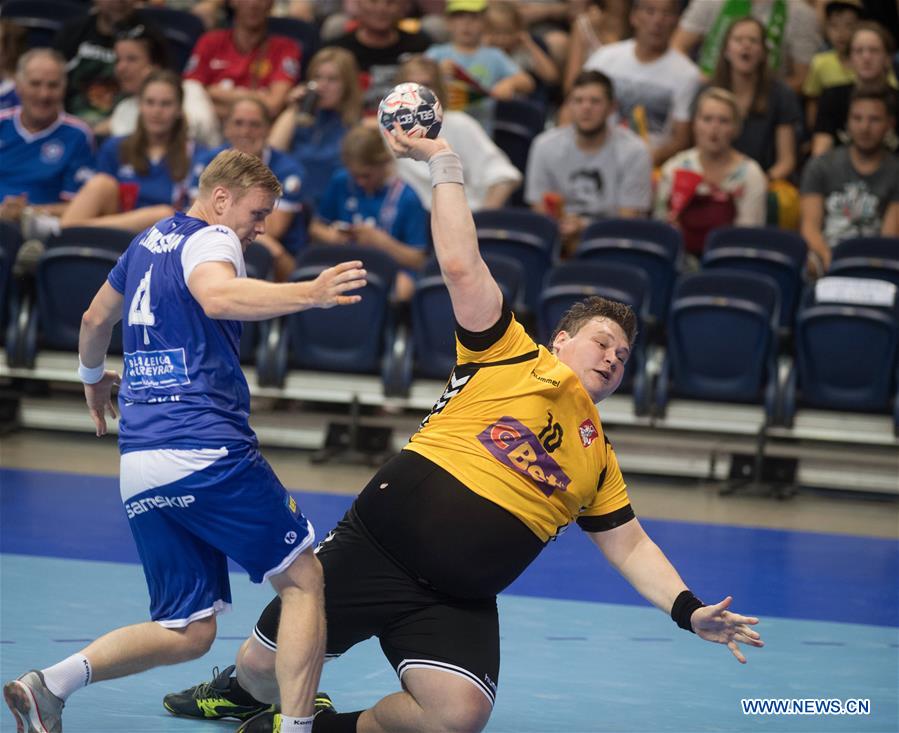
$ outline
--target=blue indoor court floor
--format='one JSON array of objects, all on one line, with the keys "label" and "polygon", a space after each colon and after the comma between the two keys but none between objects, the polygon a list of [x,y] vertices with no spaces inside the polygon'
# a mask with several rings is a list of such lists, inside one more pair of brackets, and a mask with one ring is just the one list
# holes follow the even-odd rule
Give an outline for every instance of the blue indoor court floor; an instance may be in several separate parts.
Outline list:
[{"label": "blue indoor court floor", "polygon": [[[735,596],[734,610],[760,615],[765,649],[747,649],[748,665],[739,665],[724,647],[706,643],[676,628],[669,618],[648,606],[621,580],[576,527],[561,536],[501,598],[502,666],[496,709],[487,730],[494,733],[561,732],[820,731],[899,732],[899,542],[889,539],[644,519],[644,525],[700,597],[712,602],[729,593]],[[147,603],[144,582],[121,505],[116,478],[3,468],[0,475],[0,670],[4,681],[31,667],[44,667],[80,649],[92,638],[116,626],[145,620]],[[232,575],[234,610],[219,617],[219,640],[205,659],[90,687],[71,697],[64,716],[66,733],[120,731],[155,733],[234,730],[232,722],[197,722],[170,717],[160,705],[163,693],[208,679],[213,665],[226,667],[272,593],[268,587],[253,586],[239,568]],[[322,685],[341,710],[361,709],[397,688],[396,678],[372,640],[325,667]],[[870,699],[870,715],[743,715],[741,698]],[[351,497],[299,491],[297,499],[322,537],[350,503]],[[0,730],[15,731],[12,715],[3,709]]]}]

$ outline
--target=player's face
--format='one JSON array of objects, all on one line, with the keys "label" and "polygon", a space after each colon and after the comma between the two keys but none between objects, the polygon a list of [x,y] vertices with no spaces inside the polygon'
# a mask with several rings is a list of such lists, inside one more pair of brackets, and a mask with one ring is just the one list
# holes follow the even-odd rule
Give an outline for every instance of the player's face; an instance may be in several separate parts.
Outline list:
[{"label": "player's face", "polygon": [[888,116],[886,106],[883,102],[876,100],[861,99],[853,102],[850,108],[847,124],[847,131],[854,147],[863,153],[871,155],[877,152],[882,146],[885,138],[893,124],[892,118]]},{"label": "player's face", "polygon": [[316,91],[319,96],[319,108],[332,110],[338,109],[344,94],[344,84],[338,68],[335,64],[326,62],[319,64],[311,78],[316,84]]},{"label": "player's face", "polygon": [[879,35],[871,30],[861,30],[854,34],[850,51],[850,59],[851,65],[858,79],[865,81],[877,80],[884,75],[889,67],[889,56]]},{"label": "player's face", "polygon": [[575,126],[579,133],[586,136],[597,134],[605,128],[607,119],[613,107],[603,86],[599,84],[588,84],[574,89],[571,93],[570,102],[572,115]]},{"label": "player's face", "polygon": [[735,25],[731,31],[725,50],[725,55],[735,72],[742,74],[754,74],[764,58],[763,40],[760,27],[755,22],[743,22]]},{"label": "player's face", "polygon": [[63,68],[51,58],[46,56],[38,56],[30,61],[21,76],[17,78],[16,90],[21,102],[23,113],[30,124],[49,125],[61,112],[65,89],[65,78]]},{"label": "player's face", "polygon": [[268,132],[268,125],[259,107],[253,102],[243,101],[235,105],[224,127],[224,135],[233,147],[245,153],[261,157]]},{"label": "player's face", "polygon": [[119,41],[115,44],[116,59],[115,68],[115,74],[121,89],[127,95],[133,95],[138,93],[141,84],[153,68],[146,45],[140,41],[127,39]]},{"label": "player's face", "polygon": [[630,355],[630,347],[626,336],[620,325],[608,319],[596,317],[592,319],[582,326],[573,336],[564,331],[558,333],[553,343],[553,351],[579,378],[584,387],[596,404],[612,394],[620,385],[624,372],[625,365]]},{"label": "player's face", "polygon": [[729,148],[737,133],[737,126],[733,111],[728,104],[714,99],[705,99],[697,111],[693,126],[696,145],[701,151],[714,155],[719,155]]},{"label": "player's face", "polygon": [[150,138],[167,137],[171,132],[182,113],[176,90],[169,83],[154,81],[146,86],[141,96],[139,106],[140,117]]},{"label": "player's face", "polygon": [[218,223],[228,226],[236,233],[244,249],[260,235],[265,233],[265,219],[274,210],[275,198],[273,194],[259,187],[254,187],[239,198],[230,197],[227,203]]}]

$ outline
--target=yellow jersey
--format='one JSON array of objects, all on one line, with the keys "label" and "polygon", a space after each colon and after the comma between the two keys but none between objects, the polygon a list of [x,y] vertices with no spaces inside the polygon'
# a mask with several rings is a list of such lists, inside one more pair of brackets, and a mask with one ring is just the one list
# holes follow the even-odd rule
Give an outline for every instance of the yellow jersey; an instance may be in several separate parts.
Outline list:
[{"label": "yellow jersey", "polygon": [[497,326],[509,324],[484,350],[471,350],[456,337],[457,363],[442,395],[404,449],[417,452],[443,468],[475,493],[500,506],[518,518],[545,543],[561,529],[580,517],[602,517],[630,506],[626,488],[612,445],[604,437],[597,408],[573,371],[543,346],[538,346],[507,310]]}]

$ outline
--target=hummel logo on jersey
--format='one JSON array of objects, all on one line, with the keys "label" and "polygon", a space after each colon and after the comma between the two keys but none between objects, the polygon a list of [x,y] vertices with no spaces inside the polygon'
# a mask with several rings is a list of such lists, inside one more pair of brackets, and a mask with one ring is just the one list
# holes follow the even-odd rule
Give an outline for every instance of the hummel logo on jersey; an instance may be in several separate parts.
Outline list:
[{"label": "hummel logo on jersey", "polygon": [[455,370],[451,375],[444,392],[440,398],[432,408],[430,412],[422,421],[420,425],[420,429],[425,427],[431,417],[441,412],[451,398],[458,394],[471,378],[474,373],[457,378]]}]

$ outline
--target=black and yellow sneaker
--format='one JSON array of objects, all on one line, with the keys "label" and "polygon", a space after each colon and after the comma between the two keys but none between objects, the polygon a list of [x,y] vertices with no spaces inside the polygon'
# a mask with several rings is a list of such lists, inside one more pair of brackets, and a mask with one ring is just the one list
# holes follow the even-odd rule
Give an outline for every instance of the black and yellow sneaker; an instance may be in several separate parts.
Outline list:
[{"label": "black and yellow sneaker", "polygon": [[[259,713],[239,727],[235,733],[281,733],[281,714],[273,708]],[[326,693],[318,692],[315,697],[314,704],[314,716],[336,714],[336,710],[330,698]]]},{"label": "black and yellow sneaker", "polygon": [[215,719],[230,718],[245,721],[263,712],[274,710],[273,706],[257,701],[240,688],[234,689],[231,676],[236,667],[232,665],[220,672],[217,667],[213,669],[213,679],[179,692],[167,694],[163,700],[164,707],[173,715],[206,719]]}]

